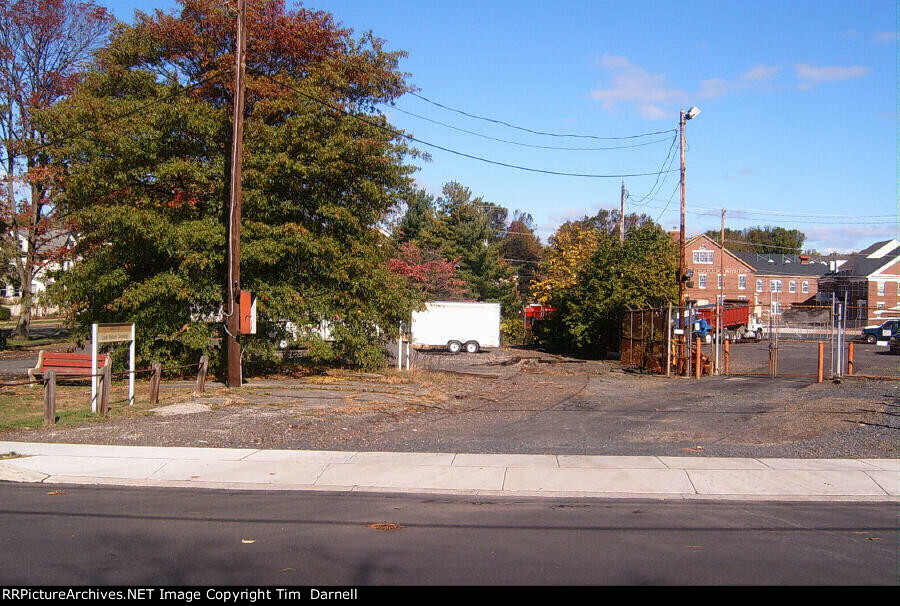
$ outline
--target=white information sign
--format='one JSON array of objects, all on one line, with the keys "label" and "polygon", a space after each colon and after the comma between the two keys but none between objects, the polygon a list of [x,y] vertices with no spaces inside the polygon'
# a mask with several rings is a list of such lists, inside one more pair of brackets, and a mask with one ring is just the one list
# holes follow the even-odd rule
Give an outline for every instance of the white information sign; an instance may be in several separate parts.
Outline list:
[{"label": "white information sign", "polygon": [[92,412],[96,413],[98,408],[98,355],[99,343],[129,342],[129,382],[128,399],[129,405],[134,405],[135,355],[135,325],[131,323],[102,324],[94,323],[92,327],[91,370],[91,406]]}]

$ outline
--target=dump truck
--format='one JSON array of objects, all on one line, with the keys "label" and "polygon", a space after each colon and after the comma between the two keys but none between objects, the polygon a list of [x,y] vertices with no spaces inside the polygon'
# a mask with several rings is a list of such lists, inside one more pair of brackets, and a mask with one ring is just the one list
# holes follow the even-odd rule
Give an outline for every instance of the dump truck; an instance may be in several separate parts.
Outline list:
[{"label": "dump truck", "polygon": [[[726,306],[722,306],[722,328],[724,337],[732,341],[738,341],[747,339],[760,340],[765,336],[765,327],[751,314],[749,305]],[[699,337],[708,343],[712,341],[715,335],[717,322],[715,305],[693,307],[693,328],[692,333],[695,338]]]},{"label": "dump truck", "polygon": [[485,348],[495,348],[500,346],[500,303],[458,302],[438,301],[426,304],[426,310],[412,312],[410,328],[412,346],[421,349],[439,347],[455,354],[464,350],[468,353],[476,353]]}]

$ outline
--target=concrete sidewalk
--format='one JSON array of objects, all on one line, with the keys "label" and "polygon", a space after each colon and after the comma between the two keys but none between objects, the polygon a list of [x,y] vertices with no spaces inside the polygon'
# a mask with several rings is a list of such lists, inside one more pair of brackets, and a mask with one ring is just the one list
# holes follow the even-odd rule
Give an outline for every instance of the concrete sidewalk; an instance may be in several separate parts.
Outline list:
[{"label": "concrete sidewalk", "polygon": [[12,442],[0,442],[0,454],[16,453],[25,457],[0,460],[0,481],[267,490],[349,491],[459,494],[488,496],[613,497],[641,498],[836,501],[900,501],[900,459],[772,459],[689,457],[483,454],[311,451],[123,446]]}]

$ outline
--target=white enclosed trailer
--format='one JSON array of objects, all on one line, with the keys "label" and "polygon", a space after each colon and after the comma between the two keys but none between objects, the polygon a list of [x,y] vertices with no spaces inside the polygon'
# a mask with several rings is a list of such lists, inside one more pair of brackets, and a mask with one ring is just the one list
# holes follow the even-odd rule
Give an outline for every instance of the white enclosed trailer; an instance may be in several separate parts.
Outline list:
[{"label": "white enclosed trailer", "polygon": [[494,348],[500,345],[500,303],[454,302],[443,302],[439,301],[426,304],[426,310],[412,313],[411,330],[411,344],[416,347],[443,347],[452,353],[457,353],[463,350],[473,354],[484,348]]}]

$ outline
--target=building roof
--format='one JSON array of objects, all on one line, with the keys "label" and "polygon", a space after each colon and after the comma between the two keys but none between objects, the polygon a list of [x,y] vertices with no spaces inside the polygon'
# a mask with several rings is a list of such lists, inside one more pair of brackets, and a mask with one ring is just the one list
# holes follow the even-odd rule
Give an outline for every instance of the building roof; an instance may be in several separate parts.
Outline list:
[{"label": "building roof", "polygon": [[754,268],[757,273],[767,275],[800,276],[820,277],[830,271],[827,263],[814,261],[810,259],[808,263],[801,263],[801,255],[774,253],[759,253],[742,251],[732,253]]},{"label": "building roof", "polygon": [[849,256],[846,262],[841,265],[833,272],[827,274],[831,277],[866,277],[900,257],[900,243],[896,240],[887,240],[873,244],[860,252]]}]

